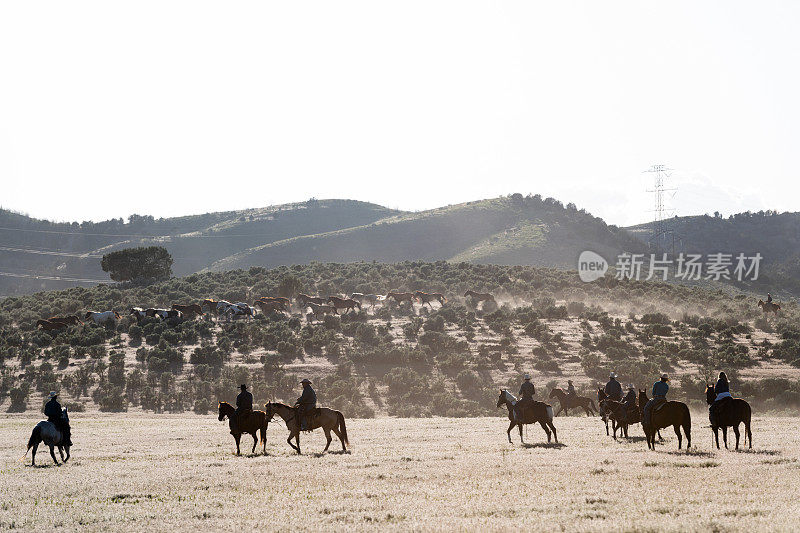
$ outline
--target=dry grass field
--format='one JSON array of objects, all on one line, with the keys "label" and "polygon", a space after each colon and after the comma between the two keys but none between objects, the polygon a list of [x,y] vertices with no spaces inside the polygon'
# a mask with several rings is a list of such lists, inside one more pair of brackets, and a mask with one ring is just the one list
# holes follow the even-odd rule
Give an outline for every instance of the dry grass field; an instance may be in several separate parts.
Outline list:
[{"label": "dry grass field", "polygon": [[286,430],[279,421],[269,425],[267,455],[235,457],[233,440],[216,417],[129,414],[116,416],[89,414],[73,416],[75,446],[70,463],[56,468],[45,450],[37,455],[38,468],[20,460],[36,417],[9,416],[0,420],[0,529],[109,531],[128,530],[403,530],[480,530],[657,531],[796,530],[800,515],[797,497],[800,487],[800,418],[755,418],[754,425],[755,448],[745,452],[713,451],[704,414],[693,413],[693,450],[678,452],[674,434],[664,431],[665,441],[655,452],[647,451],[639,425],[632,430],[633,440],[616,442],[605,436],[599,418],[572,417],[556,418],[560,444],[547,446],[540,427],[529,426],[525,445],[507,443],[505,418],[447,419],[394,419],[350,420],[348,426],[353,453],[340,454],[338,442],[332,444],[333,453],[319,455],[325,441],[320,431],[301,439],[305,455],[295,456],[285,442]]}]

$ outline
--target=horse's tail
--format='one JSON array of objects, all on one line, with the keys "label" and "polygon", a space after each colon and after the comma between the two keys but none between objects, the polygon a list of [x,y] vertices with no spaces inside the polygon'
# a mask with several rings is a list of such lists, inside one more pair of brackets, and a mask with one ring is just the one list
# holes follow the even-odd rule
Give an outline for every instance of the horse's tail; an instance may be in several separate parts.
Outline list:
[{"label": "horse's tail", "polygon": [[684,413],[682,424],[683,429],[687,439],[687,449],[689,448],[691,441],[691,416],[689,408],[684,404],[682,404]]},{"label": "horse's tail", "polygon": [[337,416],[338,420],[339,428],[341,432],[344,443],[349,446],[349,442],[346,428],[345,419],[342,413],[337,411]]},{"label": "horse's tail", "polygon": [[34,445],[36,445],[43,440],[41,436],[41,428],[38,424],[33,430],[28,442],[28,447],[25,456],[27,453]]},{"label": "horse's tail", "polygon": [[552,421],[554,417],[553,407],[550,405],[546,405],[546,411],[550,422],[552,422]]}]

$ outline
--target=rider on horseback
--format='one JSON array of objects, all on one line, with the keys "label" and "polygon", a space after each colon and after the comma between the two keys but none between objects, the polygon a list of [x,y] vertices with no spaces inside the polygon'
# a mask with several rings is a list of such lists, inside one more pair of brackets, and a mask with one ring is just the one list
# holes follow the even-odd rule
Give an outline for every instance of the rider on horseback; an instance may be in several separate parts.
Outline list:
[{"label": "rider on horseback", "polygon": [[609,380],[604,389],[605,394],[611,399],[618,402],[621,401],[623,395],[622,392],[622,388],[621,384],[617,380],[617,374],[612,371],[609,376]]},{"label": "rider on horseback", "polygon": [[305,431],[309,428],[308,418],[315,412],[317,398],[314,390],[311,386],[311,381],[305,378],[300,382],[303,386],[303,391],[295,404],[298,408],[298,415],[301,431]]},{"label": "rider on horseback", "polygon": [[240,387],[241,391],[236,400],[236,406],[237,406],[233,422],[233,426],[231,433],[239,433],[239,422],[251,413],[253,409],[253,396],[247,389],[247,385],[243,384]]},{"label": "rider on horseback", "polygon": [[519,393],[521,397],[517,402],[514,410],[515,418],[519,420],[524,418],[525,409],[534,402],[533,397],[535,394],[535,388],[531,380],[530,374],[526,373],[524,376],[524,380],[520,388]]},{"label": "rider on horseback", "polygon": [[44,410],[44,414],[48,417],[48,421],[54,424],[57,430],[64,434],[64,445],[73,446],[70,438],[70,428],[68,423],[64,419],[62,409],[60,404],[57,400],[57,392],[51,391],[49,395],[50,399],[45,405]]},{"label": "rider on horseback", "polygon": [[567,389],[568,394],[574,398],[577,394],[572,380],[568,380],[568,391]]},{"label": "rider on horseback", "polygon": [[655,382],[652,389],[652,398],[648,401],[643,410],[643,426],[649,426],[651,419],[651,413],[656,406],[665,403],[669,387],[668,383],[669,379],[667,374],[662,374],[659,381]]},{"label": "rider on horseback", "polygon": [[723,414],[728,404],[732,401],[732,397],[729,391],[729,382],[725,372],[720,372],[718,380],[715,385],[714,392],[716,394],[716,398],[714,402],[709,408],[709,419],[712,424],[718,425],[720,424],[715,424]]},{"label": "rider on horseback", "polygon": [[773,302],[773,297],[772,299],[771,293],[768,293],[766,302],[768,303],[768,304]]},{"label": "rider on horseback", "polygon": [[628,391],[625,397],[623,398],[622,403],[625,407],[626,416],[632,409],[636,408],[637,398],[637,392],[635,386],[632,384],[628,384]]}]

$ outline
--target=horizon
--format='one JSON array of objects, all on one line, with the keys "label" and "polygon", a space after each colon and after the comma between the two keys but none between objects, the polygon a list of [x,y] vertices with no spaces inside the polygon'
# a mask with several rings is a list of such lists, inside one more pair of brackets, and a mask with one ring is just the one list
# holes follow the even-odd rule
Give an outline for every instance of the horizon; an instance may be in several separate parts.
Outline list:
[{"label": "horizon", "polygon": [[358,2],[273,5],[251,2],[223,11],[206,2],[138,3],[134,6],[91,1],[72,5],[5,3],[0,9],[0,67],[12,83],[0,85],[0,174],[4,185],[3,204],[11,209],[49,220],[103,220],[140,212],[162,217],[280,204],[315,197],[345,197],[414,212],[524,190],[576,204],[613,225],[626,226],[650,220],[652,180],[643,172],[655,163],[673,168],[667,206],[679,215],[767,210],[799,211],[800,186],[792,170],[794,147],[800,139],[799,75],[784,66],[795,61],[800,40],[791,22],[800,16],[800,5],[776,2],[715,4],[632,2],[601,6],[585,0],[576,4],[447,2],[433,5],[413,2],[397,6]]}]

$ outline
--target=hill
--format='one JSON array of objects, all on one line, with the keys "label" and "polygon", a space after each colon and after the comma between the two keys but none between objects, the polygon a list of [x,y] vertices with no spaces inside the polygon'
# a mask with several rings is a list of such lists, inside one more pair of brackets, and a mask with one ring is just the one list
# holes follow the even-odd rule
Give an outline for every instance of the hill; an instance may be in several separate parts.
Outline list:
[{"label": "hill", "polygon": [[[675,217],[667,221],[667,228],[676,234],[676,252],[699,253],[727,253],[753,255],[759,252],[763,258],[759,279],[747,285],[754,290],[800,296],[800,213],[788,212],[761,211],[740,213],[724,218],[718,215]],[[625,229],[645,244],[649,240],[652,224],[642,224]],[[665,249],[671,248],[671,238]]]},{"label": "hill", "polygon": [[562,203],[551,198],[543,199],[538,195],[525,197],[516,195],[449,206],[417,213],[396,215],[367,225],[325,233],[292,238],[253,248],[215,262],[208,270],[226,270],[256,265],[269,267],[306,263],[311,261],[332,262],[363,261],[395,262],[408,260],[465,262],[485,264],[532,265],[574,269],[580,252],[590,249],[607,256],[613,256],[623,251],[635,252],[645,249],[641,243],[623,231],[569,204],[565,207]]},{"label": "hill", "polygon": [[178,276],[190,274],[211,265],[214,261],[250,247],[297,236],[330,231],[369,223],[399,212],[369,203],[347,200],[311,200],[307,202],[245,210],[213,213],[182,217],[155,219],[151,216],[131,215],[127,223],[120,218],[102,222],[58,223],[36,219],[6,210],[0,210],[0,295],[23,294],[36,291],[61,288],[78,283],[87,285],[109,278],[100,268],[100,259],[103,253],[126,247],[156,244],[166,247],[174,258],[173,273]]}]

